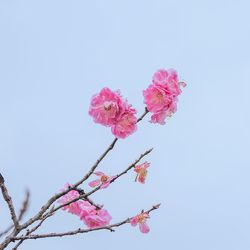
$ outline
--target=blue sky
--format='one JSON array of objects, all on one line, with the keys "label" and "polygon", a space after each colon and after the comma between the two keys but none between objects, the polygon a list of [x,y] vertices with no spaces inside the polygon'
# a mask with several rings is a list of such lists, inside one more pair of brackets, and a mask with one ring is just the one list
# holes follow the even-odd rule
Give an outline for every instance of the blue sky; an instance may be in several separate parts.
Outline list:
[{"label": "blue sky", "polygon": [[[149,222],[151,232],[147,235],[140,234],[138,230],[127,225],[119,229],[115,233],[101,232],[61,239],[48,239],[37,241],[28,241],[19,249],[58,249],[65,250],[73,247],[99,249],[132,249],[136,248],[147,250],[154,248],[177,250],[250,250],[249,149],[250,145],[249,84],[250,54],[250,33],[249,0],[185,1],[181,0],[129,1],[68,1],[60,0],[48,1],[12,0],[0,2],[0,141],[0,162],[1,170],[18,207],[23,197],[24,188],[29,187],[32,193],[31,205],[28,216],[34,214],[47,199],[67,182],[73,182],[82,176],[113,139],[109,129],[95,124],[87,113],[91,96],[105,86],[119,90],[136,107],[139,113],[143,112],[142,90],[149,86],[153,72],[160,68],[176,68],[181,78],[188,85],[179,99],[178,112],[163,126],[150,124],[148,116],[140,125],[137,133],[125,140],[121,141],[99,168],[113,175],[122,170],[148,148],[154,147],[152,154],[146,158],[151,164],[147,182],[144,186],[133,182],[135,176],[131,173],[93,197],[96,201],[105,205],[112,215],[115,223],[159,202],[163,203],[161,209],[153,214]],[[63,231],[83,226],[78,219],[66,213],[60,212],[43,227],[40,232]],[[6,207],[1,198],[0,209],[1,228],[9,224]]]}]

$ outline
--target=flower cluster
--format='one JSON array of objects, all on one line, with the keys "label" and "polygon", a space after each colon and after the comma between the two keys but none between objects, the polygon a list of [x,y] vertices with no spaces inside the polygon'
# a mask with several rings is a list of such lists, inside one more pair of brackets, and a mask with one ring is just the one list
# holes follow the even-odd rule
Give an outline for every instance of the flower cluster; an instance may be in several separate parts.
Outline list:
[{"label": "flower cluster", "polygon": [[135,181],[137,181],[143,184],[145,183],[145,181],[147,174],[148,170],[147,169],[150,165],[150,163],[146,162],[143,163],[139,165],[135,166],[134,171],[137,173]]},{"label": "flower cluster", "polygon": [[[87,227],[91,229],[105,226],[109,224],[112,218],[108,212],[107,210],[100,208],[95,207],[97,206],[91,205],[88,201],[78,200],[74,202],[73,202],[68,205],[66,205],[61,209],[68,211],[68,212],[77,216],[82,220]],[[78,191],[72,190],[66,194],[57,201],[61,204],[65,204],[79,197],[79,195]],[[72,186],[70,184],[66,184],[65,187],[65,191],[66,189]]]},{"label": "flower cluster", "polygon": [[120,95],[119,91],[113,91],[108,88],[103,88],[99,93],[93,96],[91,102],[89,110],[89,115],[92,116],[95,122],[105,126],[110,127],[113,134],[118,138],[125,138],[135,132],[137,119],[135,115],[137,111],[129,104],[128,104],[127,100],[123,100],[121,95]]},{"label": "flower cluster", "polygon": [[147,213],[142,212],[131,219],[130,220],[131,225],[133,226],[137,226],[137,224],[139,224],[139,228],[142,233],[148,233],[150,230],[146,222],[146,221],[149,217],[149,214]]},{"label": "flower cluster", "polygon": [[179,82],[177,72],[172,69],[167,70],[161,69],[156,72],[153,76],[152,83],[147,89],[143,91],[144,99],[144,103],[146,104],[147,110],[153,114],[151,117],[151,122],[161,124],[165,124],[165,119],[171,115],[176,112],[177,108],[178,95],[180,95],[181,91],[181,87],[185,87],[187,85],[183,82]]},{"label": "flower cluster", "polygon": [[[153,123],[165,124],[165,119],[175,113],[177,109],[178,96],[182,93],[181,88],[187,85],[183,82],[179,82],[178,76],[176,71],[172,69],[167,70],[163,69],[159,69],[153,76],[152,83],[147,89],[143,91],[144,101],[146,105],[146,110],[142,117],[137,120],[136,116],[136,111],[127,101],[123,99],[119,91],[113,91],[106,87],[92,97],[89,110],[89,115],[93,117],[94,122],[110,128],[112,133],[118,138],[125,138],[135,132],[137,127],[137,121],[140,121],[148,112],[152,112],[151,121]],[[108,225],[112,219],[108,211],[93,205],[93,202],[79,200],[79,193],[75,190],[71,190],[59,199],[60,204],[66,204],[75,199],[78,199],[76,201],[62,207],[62,209],[79,217],[86,224],[88,228],[95,228]],[[106,188],[120,175],[114,176],[110,176],[98,171],[92,173],[98,177],[87,184],[93,188],[97,187],[100,189]],[[132,226],[139,225],[140,231],[143,233],[149,233],[149,228],[146,222],[149,217],[149,213],[142,211],[142,212],[129,220]],[[135,181],[144,184],[145,182],[150,164],[149,162],[145,162],[134,166],[134,171],[136,175]],[[65,190],[71,187],[68,183]]]}]

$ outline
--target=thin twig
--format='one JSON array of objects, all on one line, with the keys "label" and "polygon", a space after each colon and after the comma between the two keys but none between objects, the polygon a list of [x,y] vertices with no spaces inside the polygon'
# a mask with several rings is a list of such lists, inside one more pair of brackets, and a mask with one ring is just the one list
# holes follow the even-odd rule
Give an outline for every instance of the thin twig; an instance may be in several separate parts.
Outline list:
[{"label": "thin twig", "polygon": [[[82,229],[80,228],[75,230],[62,233],[56,233],[40,234],[24,236],[14,238],[13,241],[22,240],[27,240],[34,239],[45,238],[60,237],[73,235],[91,232],[93,231],[104,230],[108,230],[112,232],[115,230],[112,228],[118,227],[125,224],[130,223],[131,218],[126,219],[118,223],[112,224],[111,225],[97,228],[89,229]],[[152,206],[152,208],[144,212],[145,213],[149,214],[154,210],[158,209],[160,206],[160,204],[156,204],[158,205]]]},{"label": "thin twig", "polygon": [[139,123],[147,114],[148,113],[150,112],[148,110],[145,106],[145,110],[143,114],[137,119],[137,123]]},{"label": "thin twig", "polygon": [[18,221],[20,221],[24,218],[23,217],[27,211],[29,206],[30,194],[30,192],[27,188],[25,191],[25,198],[22,204],[21,208],[19,212]]},{"label": "thin twig", "polygon": [[[21,208],[19,212],[18,219],[19,224],[22,219],[25,213],[27,212],[29,204],[30,194],[29,190],[26,190],[25,194],[25,198],[22,204]],[[15,225],[10,225],[7,229],[0,233],[0,237],[1,237],[9,232],[14,226]]]},{"label": "thin twig", "polygon": [[13,221],[14,226],[17,231],[19,227],[19,225],[18,220],[16,214],[12,200],[11,196],[9,194],[6,186],[5,185],[4,179],[2,175],[0,174],[1,175],[0,180],[0,186],[4,199],[6,202],[8,206],[12,221]]}]

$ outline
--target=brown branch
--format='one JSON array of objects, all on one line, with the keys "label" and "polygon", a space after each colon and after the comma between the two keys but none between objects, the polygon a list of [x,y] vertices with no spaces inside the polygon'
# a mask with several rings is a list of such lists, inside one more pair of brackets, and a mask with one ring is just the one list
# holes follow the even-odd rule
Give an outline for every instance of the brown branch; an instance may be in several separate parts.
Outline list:
[{"label": "brown branch", "polygon": [[16,250],[23,242],[25,240],[20,240],[14,247],[12,250]]},{"label": "brown branch", "polygon": [[[85,199],[100,189],[100,186],[98,186],[91,191],[87,193],[83,194],[76,198],[71,200],[71,201],[65,203],[61,205],[60,205],[53,210],[53,213],[62,208],[81,199]],[[154,149],[152,148],[146,151],[142,154],[141,153],[140,157],[136,160],[123,171],[117,175],[116,176],[110,183],[110,184],[116,180],[120,177],[125,174],[138,163],[147,155]]]},{"label": "brown branch", "polygon": [[[115,138],[110,145],[91,168],[87,174],[80,180],[66,190],[52,196],[42,207],[38,213],[23,224],[21,225],[20,226],[16,217],[15,212],[12,216],[13,222],[15,221],[15,230],[11,235],[6,238],[2,244],[0,244],[0,250],[5,248],[19,232],[28,227],[38,220],[42,220],[42,223],[45,219],[43,221],[44,215],[47,218],[53,214],[53,213],[55,213],[50,210],[47,214],[44,214],[50,207],[53,203],[61,197],[66,194],[70,191],[76,188],[89,178],[93,173],[100,163],[114,147],[118,140],[118,138]],[[82,195],[78,198],[88,199],[88,195],[89,196],[101,188],[99,187],[86,194]],[[146,115],[149,111],[145,108],[145,112],[138,118],[137,123],[141,121]],[[4,183],[4,180],[2,176],[0,176],[0,182]],[[16,248],[23,242],[21,241],[20,240],[19,245],[17,244]],[[10,209],[13,211],[15,210]]]},{"label": "brown branch", "polygon": [[[47,214],[48,215],[42,217],[39,223],[31,229],[30,230],[28,229],[25,235],[26,236],[30,235],[34,232],[40,227],[41,227],[41,226],[47,218],[53,215],[53,213],[51,213]],[[12,250],[16,250],[23,242],[26,239],[21,239],[15,246]]]},{"label": "brown branch", "polygon": [[[24,215],[27,211],[29,204],[30,194],[29,190],[26,190],[25,194],[25,198],[22,204],[21,208],[19,212],[18,221],[19,222],[21,221]],[[0,233],[0,238],[4,235],[8,233],[14,226],[15,225],[10,225],[7,229]]]},{"label": "brown branch", "polygon": [[24,218],[23,217],[27,211],[29,206],[30,196],[30,191],[27,189],[25,192],[25,198],[22,204],[21,208],[19,212],[18,221],[20,221]]},{"label": "brown branch", "polygon": [[[79,234],[86,233],[94,231],[103,230],[108,230],[112,232],[115,230],[113,228],[121,226],[125,224],[130,223],[131,218],[134,218],[132,217],[129,218],[124,220],[118,223],[112,224],[111,225],[97,228],[89,229],[82,229],[80,228],[75,230],[62,233],[56,233],[40,234],[24,236],[14,238],[13,241],[22,240],[26,240],[44,238],[61,237]],[[152,208],[144,212],[149,214],[154,210],[158,209],[160,206],[160,204],[156,204],[158,205],[152,206]]]},{"label": "brown branch", "polygon": [[[57,194],[51,197],[47,202],[40,210],[36,215],[27,221],[27,222],[20,226],[22,228],[20,229],[25,229],[36,221],[40,219],[42,216],[49,208],[53,203],[61,197],[66,194],[70,191],[76,188],[89,178],[92,173],[93,173],[100,163],[106,156],[114,147],[118,140],[116,137],[105,151],[98,159],[94,165],[93,165],[89,171],[84,177],[69,188],[68,189]],[[146,108],[144,112],[137,120],[137,123],[141,121],[146,115],[148,112],[148,110]]]},{"label": "brown branch", "polygon": [[145,110],[143,114],[137,119],[137,123],[139,123],[147,114],[148,113],[150,112],[148,110],[145,106]]},{"label": "brown branch", "polygon": [[36,221],[40,219],[42,216],[54,202],[67,193],[72,190],[75,189],[81,184],[92,174],[99,164],[105,157],[108,153],[108,152],[112,150],[114,146],[118,139],[116,138],[115,138],[108,148],[101,156],[92,167],[88,173],[79,181],[66,190],[59,193],[51,197],[47,202],[40,210],[36,215],[27,221],[27,222],[20,226],[22,228],[20,229],[25,229]]},{"label": "brown branch", "polygon": [[8,206],[12,221],[13,221],[14,226],[17,231],[19,227],[19,225],[18,220],[16,214],[12,200],[11,196],[9,194],[6,186],[5,185],[3,176],[0,173],[0,186],[4,199],[6,202]]}]

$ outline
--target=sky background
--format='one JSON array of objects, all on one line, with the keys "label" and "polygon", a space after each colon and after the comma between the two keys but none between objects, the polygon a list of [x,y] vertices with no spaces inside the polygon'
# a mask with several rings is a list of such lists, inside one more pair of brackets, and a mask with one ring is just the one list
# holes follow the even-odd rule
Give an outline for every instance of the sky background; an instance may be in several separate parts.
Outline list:
[{"label": "sky background", "polygon": [[[21,0],[0,0],[0,170],[4,177],[18,209],[23,198],[25,187],[31,190],[31,205],[26,218],[35,214],[44,202],[67,182],[73,183],[83,175],[112,141],[113,137],[109,129],[94,123],[88,115],[88,110],[91,96],[105,86],[119,90],[141,114],[144,109],[142,91],[150,84],[153,73],[160,68],[175,68],[187,85],[179,99],[178,112],[163,126],[148,123],[149,116],[140,124],[136,133],[125,140],[120,140],[117,146],[101,164],[99,169],[110,174],[116,174],[125,168],[147,149],[154,146],[154,151],[145,160],[152,162],[146,184],[134,183],[134,173],[129,173],[111,186],[91,197],[105,206],[113,216],[113,222],[119,221],[161,202],[161,209],[153,213],[148,223],[152,231],[147,235],[141,234],[137,228],[126,225],[118,229],[115,233],[97,232],[73,237],[25,242],[19,250],[70,249],[124,249],[215,250],[250,250],[250,244],[250,174],[249,165],[250,132],[249,96],[250,44],[250,3],[246,0],[170,1],[166,0],[86,1],[45,0],[41,1]],[[47,222],[39,232],[65,231],[84,226],[78,218],[62,211]],[[0,197],[0,230],[10,223],[6,205]]]}]

